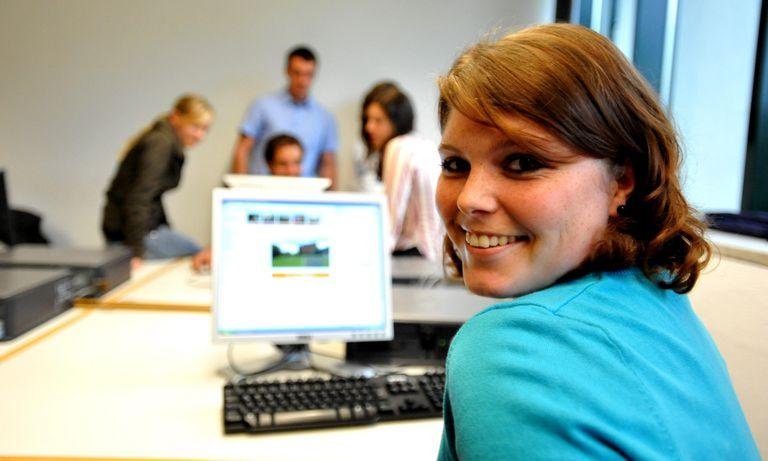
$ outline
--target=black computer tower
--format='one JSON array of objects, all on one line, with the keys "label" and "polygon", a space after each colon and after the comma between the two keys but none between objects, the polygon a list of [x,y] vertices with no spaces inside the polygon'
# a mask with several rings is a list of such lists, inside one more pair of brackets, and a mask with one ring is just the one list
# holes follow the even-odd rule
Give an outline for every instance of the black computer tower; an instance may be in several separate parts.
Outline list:
[{"label": "black computer tower", "polygon": [[436,323],[394,322],[394,339],[390,341],[358,342],[350,342],[346,344],[346,361],[378,365],[421,365],[444,366],[449,346],[455,334],[462,324],[454,323]]},{"label": "black computer tower", "polygon": [[71,274],[68,270],[60,269],[32,269],[0,268],[0,341],[10,340],[54,317],[72,306]]},{"label": "black computer tower", "polygon": [[111,246],[101,249],[95,249],[68,247],[56,247],[44,245],[22,244],[13,247],[4,253],[0,253],[0,267],[58,269],[69,269],[72,273],[72,289],[77,297],[98,297],[130,278],[130,261],[132,254],[128,248],[121,246]]}]

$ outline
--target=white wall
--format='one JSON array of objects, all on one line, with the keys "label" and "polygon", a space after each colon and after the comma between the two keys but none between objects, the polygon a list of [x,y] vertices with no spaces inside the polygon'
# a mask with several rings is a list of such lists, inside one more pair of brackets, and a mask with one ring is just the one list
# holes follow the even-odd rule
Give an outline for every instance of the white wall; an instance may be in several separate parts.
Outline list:
[{"label": "white wall", "polygon": [[296,43],[310,43],[319,54],[320,68],[313,94],[337,116],[341,135],[340,169],[342,186],[350,184],[352,151],[359,138],[358,105],[363,94],[376,80],[397,79],[416,102],[419,130],[437,140],[435,77],[446,71],[459,51],[495,27],[503,30],[554,19],[554,0],[392,1],[322,0],[313,1],[177,0],[0,0],[0,167],[6,167],[12,204],[35,209],[44,216],[44,230],[56,243],[91,246],[101,244],[99,225],[103,194],[127,139],[167,108],[180,93],[194,90],[207,96],[217,109],[217,119],[208,139],[189,152],[181,187],[165,197],[173,225],[204,243],[209,241],[210,193],[228,167],[238,124],[248,103],[254,96],[283,87],[284,52]]},{"label": "white wall", "polygon": [[680,131],[685,152],[684,175],[684,190],[690,202],[702,211],[740,211],[747,137],[760,9],[760,0],[740,0],[736,2],[723,2],[719,0],[680,0],[670,103],[672,113]]}]

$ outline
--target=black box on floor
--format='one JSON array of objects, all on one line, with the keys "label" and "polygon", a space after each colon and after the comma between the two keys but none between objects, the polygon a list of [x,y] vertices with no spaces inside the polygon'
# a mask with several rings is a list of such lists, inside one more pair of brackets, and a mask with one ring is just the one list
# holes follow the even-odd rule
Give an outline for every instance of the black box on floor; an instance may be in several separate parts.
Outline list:
[{"label": "black box on floor", "polygon": [[69,269],[72,273],[72,289],[77,297],[98,297],[130,278],[131,251],[123,246],[112,246],[101,249],[94,249],[67,247],[54,247],[45,245],[23,244],[14,246],[9,250],[0,254],[0,267],[60,269]]},{"label": "black box on floor", "polygon": [[30,269],[0,268],[0,341],[10,340],[52,318],[72,306],[72,298],[70,289],[71,274],[68,270],[60,269]]},{"label": "black box on floor", "polygon": [[461,325],[448,323],[420,323],[394,322],[394,337],[392,341],[352,342],[346,344],[346,361],[377,365],[428,365],[443,366],[445,361],[451,340]]}]

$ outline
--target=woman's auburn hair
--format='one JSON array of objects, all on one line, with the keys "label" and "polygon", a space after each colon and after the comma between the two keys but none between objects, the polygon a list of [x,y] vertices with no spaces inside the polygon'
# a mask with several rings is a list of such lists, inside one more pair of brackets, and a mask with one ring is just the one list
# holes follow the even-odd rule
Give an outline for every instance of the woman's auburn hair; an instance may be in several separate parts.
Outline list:
[{"label": "woman's auburn hair", "polygon": [[[680,148],[674,128],[647,82],[608,39],[585,27],[567,24],[550,24],[527,28],[508,35],[497,41],[477,43],[459,56],[448,73],[439,78],[439,119],[443,129],[451,111],[456,110],[472,120],[498,128],[511,136],[516,135],[505,129],[505,117],[518,116],[530,120],[587,156],[609,160],[618,176],[627,165],[634,170],[635,186],[620,216],[610,219],[606,233],[581,266],[565,277],[570,277],[589,272],[638,267],[660,286],[681,293],[690,292],[712,251],[704,236],[705,226],[684,198],[678,177],[680,162]],[[462,273],[461,262],[447,236],[444,251],[460,277]]]}]

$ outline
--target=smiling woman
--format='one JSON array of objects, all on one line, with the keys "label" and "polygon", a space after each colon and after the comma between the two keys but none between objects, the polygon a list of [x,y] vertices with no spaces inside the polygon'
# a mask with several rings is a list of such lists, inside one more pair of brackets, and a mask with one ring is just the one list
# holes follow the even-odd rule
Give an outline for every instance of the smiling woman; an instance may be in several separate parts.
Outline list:
[{"label": "smiling woman", "polygon": [[525,29],[494,42],[475,45],[458,58],[447,75],[439,79],[442,171],[437,188],[437,205],[447,231],[445,250],[468,288],[477,294],[510,299],[487,309],[465,323],[453,339],[448,358],[441,459],[758,459],[757,451],[719,352],[692,310],[685,293],[692,288],[711,251],[702,236],[704,227],[683,198],[678,179],[679,149],[674,130],[646,82],[607,39],[581,26],[558,24]]}]

